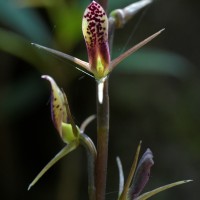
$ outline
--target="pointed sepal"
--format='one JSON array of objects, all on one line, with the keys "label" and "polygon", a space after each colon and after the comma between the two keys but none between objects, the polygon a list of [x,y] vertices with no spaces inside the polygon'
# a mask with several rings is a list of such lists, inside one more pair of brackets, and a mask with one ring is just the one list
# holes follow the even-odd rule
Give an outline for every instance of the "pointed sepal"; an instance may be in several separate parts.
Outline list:
[{"label": "pointed sepal", "polygon": [[140,152],[142,142],[141,140],[137,148],[136,152],[131,168],[127,179],[122,192],[120,196],[119,200],[122,200],[127,199],[128,194],[130,185],[131,185],[131,183],[135,174],[136,169],[137,165]]},{"label": "pointed sepal", "polygon": [[106,14],[103,8],[99,4],[94,1],[92,1],[92,2],[86,9],[83,16],[82,25],[82,30],[85,40],[88,53],[88,56],[90,68],[90,72],[93,73],[96,79],[100,79],[106,76],[109,72],[110,55],[108,41],[108,19]]},{"label": "pointed sepal", "polygon": [[[82,60],[78,58],[72,56],[68,54],[66,54],[57,50],[43,46],[35,43],[31,43],[31,44],[39,49],[41,49],[49,53],[54,55],[68,60],[82,67],[88,71],[89,71],[89,63]],[[82,71],[81,69],[77,68],[78,69]]]},{"label": "pointed sepal", "polygon": [[141,42],[137,44],[131,48],[129,49],[125,52],[113,60],[112,61],[110,64],[110,71],[111,71],[121,62],[126,58],[131,55],[131,54],[135,52],[148,43],[155,38],[165,30],[166,29],[163,29],[157,32],[145,39]]},{"label": "pointed sepal", "polygon": [[176,186],[187,183],[191,182],[193,180],[183,180],[185,181],[180,181],[166,185],[155,189],[149,192],[147,192],[141,195],[137,198],[134,200],[145,200],[161,192]]},{"label": "pointed sepal", "polygon": [[35,178],[31,183],[28,188],[29,191],[38,181],[50,168],[62,158],[75,149],[76,149],[79,144],[76,139],[76,141],[74,141],[67,145],[52,159],[42,170]]}]

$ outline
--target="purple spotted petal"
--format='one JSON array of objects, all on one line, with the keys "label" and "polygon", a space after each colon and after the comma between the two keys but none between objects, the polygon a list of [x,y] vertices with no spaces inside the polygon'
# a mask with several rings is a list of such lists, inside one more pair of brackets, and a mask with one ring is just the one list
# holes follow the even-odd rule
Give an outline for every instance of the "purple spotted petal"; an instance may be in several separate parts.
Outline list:
[{"label": "purple spotted petal", "polygon": [[54,80],[49,76],[48,76],[45,75],[41,77],[49,81],[51,85],[52,90],[51,97],[51,112],[52,120],[54,124],[55,127],[59,133],[62,139],[62,122],[67,122],[67,111],[66,107],[65,98],[63,93],[59,88]]},{"label": "purple spotted petal", "polygon": [[99,79],[105,77],[109,72],[110,55],[109,51],[108,42],[108,21],[106,13],[100,5],[94,1],[86,8],[86,9],[83,16],[82,27],[82,29],[86,44],[88,53],[88,56],[90,67],[91,72],[94,74],[95,78]]},{"label": "purple spotted petal", "polygon": [[149,179],[150,174],[150,170],[151,168],[154,163],[153,159],[153,155],[150,149],[147,149],[140,160],[134,177],[133,182],[130,188],[128,196],[129,196],[129,199],[133,200],[137,198],[144,188],[147,183]]}]

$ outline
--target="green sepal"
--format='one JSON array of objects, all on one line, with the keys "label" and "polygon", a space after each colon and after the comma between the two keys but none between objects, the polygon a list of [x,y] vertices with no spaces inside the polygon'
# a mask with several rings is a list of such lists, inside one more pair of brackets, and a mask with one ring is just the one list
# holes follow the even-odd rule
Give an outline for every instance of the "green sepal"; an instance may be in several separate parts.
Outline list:
[{"label": "green sepal", "polygon": [[72,151],[76,149],[78,147],[79,143],[79,142],[80,141],[76,140],[67,145],[52,159],[42,170],[35,178],[31,183],[28,188],[29,191],[33,185],[34,186],[43,175],[57,162],[62,158]]},{"label": "green sepal", "polygon": [[145,200],[157,194],[158,193],[159,193],[170,188],[183,184],[193,181],[191,180],[182,180],[184,181],[180,181],[176,182],[166,185],[163,186],[155,189],[151,191],[145,193],[141,195],[137,198],[135,199],[138,200]]},{"label": "green sepal", "polygon": [[122,192],[120,195],[119,200],[123,200],[127,199],[127,196],[131,182],[135,174],[136,169],[139,157],[139,155],[141,147],[142,142],[141,140],[137,148],[136,152],[131,168],[127,179]]}]

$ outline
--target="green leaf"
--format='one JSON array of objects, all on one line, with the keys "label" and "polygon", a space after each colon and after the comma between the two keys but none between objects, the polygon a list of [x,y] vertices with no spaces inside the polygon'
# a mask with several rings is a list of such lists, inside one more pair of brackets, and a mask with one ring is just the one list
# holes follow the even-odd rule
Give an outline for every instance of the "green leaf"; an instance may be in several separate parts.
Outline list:
[{"label": "green leaf", "polygon": [[139,196],[136,200],[145,200],[157,194],[158,193],[159,193],[170,188],[183,184],[193,181],[191,180],[183,180],[185,181],[180,181],[166,185],[155,189],[149,192],[147,192]]},{"label": "green leaf", "polygon": [[80,30],[81,25],[81,21],[83,12],[83,10],[80,5],[81,1],[77,6],[77,2],[74,1],[69,3],[68,1],[54,1],[54,2],[51,0],[52,5],[46,7],[49,19],[50,19],[51,23],[55,25],[54,33],[55,39],[61,48],[67,50],[65,51],[70,51],[82,40],[81,29]]},{"label": "green leaf", "polygon": [[33,65],[39,70],[40,70],[46,66],[46,65],[50,66],[52,65],[53,67],[55,63],[55,59],[50,56],[38,51],[36,48],[31,46],[30,42],[18,34],[10,31],[8,31],[2,28],[0,28],[0,50],[1,50],[17,57]]}]

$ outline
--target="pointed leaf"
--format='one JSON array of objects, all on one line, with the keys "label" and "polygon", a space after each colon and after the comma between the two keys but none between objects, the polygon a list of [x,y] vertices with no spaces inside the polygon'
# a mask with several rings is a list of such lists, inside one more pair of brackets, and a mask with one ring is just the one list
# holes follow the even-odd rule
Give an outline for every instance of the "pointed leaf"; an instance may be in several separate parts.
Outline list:
[{"label": "pointed leaf", "polygon": [[157,194],[158,193],[173,187],[183,184],[193,181],[191,180],[183,180],[185,181],[180,181],[166,185],[155,189],[149,192],[147,192],[139,196],[136,200],[145,200]]},{"label": "pointed leaf", "polygon": [[67,145],[54,157],[42,170],[31,183],[28,188],[29,191],[33,185],[34,186],[37,182],[51,167],[62,158],[70,152],[74,150],[78,145],[77,141],[75,141],[73,142],[68,145]]}]

